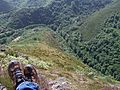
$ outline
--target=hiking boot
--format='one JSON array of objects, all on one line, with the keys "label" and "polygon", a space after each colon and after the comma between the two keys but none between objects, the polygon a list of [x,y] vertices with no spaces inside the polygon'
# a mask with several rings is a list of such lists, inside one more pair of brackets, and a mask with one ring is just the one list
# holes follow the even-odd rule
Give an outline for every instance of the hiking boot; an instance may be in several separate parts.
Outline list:
[{"label": "hiking boot", "polygon": [[30,65],[26,65],[24,68],[24,72],[25,78],[29,81],[39,83],[39,80],[37,72],[34,66],[29,64]]},{"label": "hiking boot", "polygon": [[0,90],[6,90],[8,89],[4,86],[0,84]]},{"label": "hiking boot", "polygon": [[20,83],[21,83],[25,81],[25,77],[24,79],[22,68],[21,65],[18,61],[14,60],[13,61],[12,60],[8,66],[8,73],[13,82],[14,86],[15,89]]}]

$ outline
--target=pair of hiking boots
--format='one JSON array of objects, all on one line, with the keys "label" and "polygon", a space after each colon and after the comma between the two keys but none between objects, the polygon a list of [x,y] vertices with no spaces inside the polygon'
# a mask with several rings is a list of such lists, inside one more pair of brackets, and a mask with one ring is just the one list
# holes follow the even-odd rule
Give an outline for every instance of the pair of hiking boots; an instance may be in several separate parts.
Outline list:
[{"label": "pair of hiking boots", "polygon": [[12,60],[8,66],[8,73],[13,82],[14,86],[14,88],[18,88],[16,87],[21,83],[25,81],[28,81],[38,83],[39,81],[39,80],[36,69],[35,68],[33,65],[27,65],[23,67],[22,68],[22,63],[21,65],[18,61],[14,60],[13,61]]}]

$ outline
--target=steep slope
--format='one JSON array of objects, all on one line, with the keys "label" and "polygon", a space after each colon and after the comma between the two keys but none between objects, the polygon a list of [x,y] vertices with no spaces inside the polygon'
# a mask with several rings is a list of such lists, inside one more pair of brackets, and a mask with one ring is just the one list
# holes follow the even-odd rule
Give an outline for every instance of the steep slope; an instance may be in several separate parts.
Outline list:
[{"label": "steep slope", "polygon": [[101,10],[100,11],[95,13],[89,17],[86,21],[80,28],[81,31],[82,29],[83,35],[84,40],[89,40],[93,38],[95,38],[93,37],[97,35],[96,34],[100,32],[102,27],[103,27],[105,21],[110,17],[115,14],[120,13],[120,9],[119,11],[120,5],[120,1],[118,0],[117,1],[111,4],[105,8]]},{"label": "steep slope", "polygon": [[[103,9],[98,12],[96,12],[86,20],[86,23],[84,23],[80,26],[75,24],[70,25],[63,28],[61,34],[68,44],[68,45],[73,51],[75,53],[81,58],[82,58],[83,62],[96,69],[104,74],[109,75],[111,75],[118,80],[120,80],[119,74],[120,70],[119,63],[119,42],[119,36],[120,36],[119,32],[120,26],[119,28],[120,22],[120,11],[119,9],[120,5],[120,1],[118,0],[111,5]],[[66,29],[66,33],[65,31]]]},{"label": "steep slope", "polygon": [[[68,44],[68,45],[73,51],[75,53],[80,57],[82,58],[83,62],[107,75],[111,75],[118,80],[120,80],[119,77],[119,56],[119,34],[120,36],[119,32],[120,26],[119,28],[120,22],[120,18],[119,20],[120,15],[120,11],[119,9],[120,5],[120,1],[118,0],[115,2],[103,9],[98,12],[96,12],[89,17],[88,18],[85,23],[84,23],[81,25],[73,24],[62,28],[62,33],[60,30],[59,33],[61,34]],[[111,54],[113,54],[114,52],[115,56]]]},{"label": "steep slope", "polygon": [[83,45],[83,47],[79,46],[81,47],[81,49],[78,54],[78,55],[84,59],[84,63],[86,63],[92,67],[98,70],[107,75],[111,75],[118,80],[120,80],[120,68],[119,64],[120,64],[119,58],[120,54],[120,50],[119,45],[120,45],[120,41],[119,36],[120,38],[120,31],[119,33],[120,27],[119,28],[120,20],[120,14],[115,14],[105,22],[104,27],[100,33],[92,40],[87,43],[88,44]]},{"label": "steep slope", "polygon": [[[59,90],[60,88],[63,90],[99,90],[103,88],[105,84],[106,85],[107,85],[115,83],[117,82],[110,78],[112,77],[106,77],[98,72],[85,65],[77,58],[70,54],[68,54],[64,52],[58,48],[53,46],[48,46],[53,44],[52,43],[49,39],[49,45],[47,40],[44,38],[44,42],[32,42],[30,38],[29,33],[26,34],[28,34],[26,38],[26,41],[28,37],[28,39],[27,43],[23,42],[25,43],[21,42],[25,40],[21,39],[17,40],[19,41],[15,41],[9,45],[13,48],[8,47],[8,50],[7,48],[4,54],[4,52],[0,52],[0,61],[2,62],[0,68],[2,65],[2,69],[5,71],[0,72],[1,73],[0,78],[0,83],[1,83],[6,86],[7,86],[8,90],[12,90],[12,85],[7,75],[6,68],[10,60],[15,59],[23,63],[24,64],[32,64],[36,66],[40,76],[41,77],[43,82],[40,82],[40,84],[42,88],[47,87],[46,85],[48,84],[52,89],[53,90]],[[24,34],[21,38],[25,38]],[[50,35],[49,38],[51,38]],[[43,38],[42,36],[41,38]],[[45,79],[45,83],[44,81]],[[45,33],[44,34],[45,36]],[[34,35],[33,36],[34,38]],[[2,76],[3,75],[5,76]]]}]

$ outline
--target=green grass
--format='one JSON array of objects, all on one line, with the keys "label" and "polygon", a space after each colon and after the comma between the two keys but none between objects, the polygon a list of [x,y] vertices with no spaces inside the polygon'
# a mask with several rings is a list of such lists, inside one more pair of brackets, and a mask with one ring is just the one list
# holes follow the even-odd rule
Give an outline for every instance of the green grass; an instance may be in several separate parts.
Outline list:
[{"label": "green grass", "polygon": [[[39,72],[40,73],[45,76],[46,79],[49,80],[53,80],[60,77],[66,77],[68,81],[69,81],[73,84],[71,84],[72,87],[76,87],[82,90],[82,89],[85,90],[89,89],[90,90],[100,90],[104,85],[105,84],[114,84],[119,83],[110,76],[105,76],[93,69],[82,63],[81,59],[79,59],[76,57],[63,51],[60,47],[60,43],[59,41],[63,42],[59,36],[56,36],[56,33],[51,30],[50,28],[43,26],[37,26],[33,28],[27,27],[22,29],[24,32],[15,39],[9,44],[8,45],[13,48],[12,52],[11,50],[7,52],[8,56],[7,57],[3,57],[3,54],[1,54],[0,58],[4,58],[4,65],[3,66],[7,67],[9,60],[13,59],[13,58],[18,60],[25,64],[31,64],[31,63],[36,66]],[[84,40],[89,40],[93,38],[98,34],[103,26],[104,22],[108,18],[112,15],[116,13],[120,13],[120,1],[118,0],[115,1],[114,3],[99,11],[91,15],[81,27],[77,27],[82,34]],[[6,76],[4,73],[5,76],[0,76],[0,82],[8,88],[8,90],[12,90],[12,84],[6,72]],[[16,52],[19,52],[24,54],[28,56],[29,57],[28,60],[16,54]],[[83,85],[80,81],[80,80],[82,76],[84,80],[85,78],[85,82],[84,86],[86,87],[82,87]],[[0,22],[2,25],[6,20],[2,22]],[[66,45],[62,43],[63,47],[64,46]],[[19,37],[19,38],[17,41],[16,39]],[[19,57],[14,57],[17,56]],[[56,76],[51,76],[54,75]],[[48,1],[49,4],[52,0],[49,3]]]},{"label": "green grass", "polygon": [[27,27],[29,28],[24,28],[23,31],[24,31],[21,36],[17,37],[19,38],[16,42],[16,40],[15,38],[11,44],[15,44],[16,43],[22,45],[26,45],[27,43],[27,45],[32,43],[33,44],[41,43],[42,41],[42,43],[47,42],[45,43],[50,42],[52,42],[52,39],[54,39],[52,35],[53,34],[54,34],[50,28],[46,27],[44,27],[40,26],[40,27],[31,28]]},{"label": "green grass", "polygon": [[[12,42],[9,46],[13,48],[11,49],[10,49],[5,53],[10,55],[6,56],[8,57],[3,57],[4,59],[3,58],[4,62],[6,68],[10,60],[15,59],[23,63],[24,64],[32,64],[36,66],[38,70],[38,72],[44,75],[45,79],[50,80],[54,80],[60,77],[65,77],[70,82],[72,87],[76,87],[85,90],[89,89],[90,90],[100,90],[103,86],[105,84],[111,83],[115,83],[117,82],[113,80],[115,79],[109,78],[104,78],[105,76],[89,67],[81,62],[81,60],[74,56],[70,54],[63,52],[65,51],[60,50],[57,48],[48,45],[52,45],[50,40],[49,40],[49,44],[45,43],[35,42],[31,40],[31,34],[33,35],[32,37],[37,37],[30,29],[28,31],[24,31],[26,32],[21,36],[25,38],[20,39],[20,41],[16,42]],[[7,86],[8,90],[12,90],[12,82],[7,75],[1,76],[0,75],[0,80],[3,85]],[[23,53],[29,57],[27,61],[25,58],[18,55],[15,57],[16,52],[20,52]],[[81,75],[85,82],[85,87],[83,87],[82,83],[80,83],[79,79],[81,79]],[[37,35],[43,35],[42,34],[42,33],[37,33]],[[44,41],[47,41],[46,39],[44,37]],[[41,36],[41,40],[43,37]],[[43,36],[45,35],[44,33]],[[101,83],[96,83],[99,82]],[[96,79],[97,77],[97,81]],[[71,90],[73,90],[72,88]],[[30,44],[27,44],[28,43]],[[53,76],[54,75],[56,76]]]},{"label": "green grass", "polygon": [[0,76],[0,84],[1,82],[3,86],[4,85],[7,89],[8,90],[13,90],[13,87],[12,82],[7,74],[5,75],[4,73],[4,76]]},{"label": "green grass", "polygon": [[96,36],[96,34],[97,34],[101,31],[101,27],[102,28],[105,21],[111,16],[117,13],[120,14],[120,1],[118,0],[117,1],[107,6],[106,8],[102,9],[101,10],[96,12],[90,16],[82,26],[81,26],[79,30],[83,31],[82,32],[83,38],[85,40],[90,40]]},{"label": "green grass", "polygon": [[[85,79],[89,81],[89,82],[90,83],[85,85],[90,88],[89,84],[92,85],[94,84],[96,85],[89,90],[93,90],[93,88],[97,88],[95,89],[98,90],[104,85],[102,84],[114,83],[118,83],[118,82],[111,78],[103,78],[107,76],[105,76],[101,74],[101,73],[94,70],[81,62],[81,60],[77,58],[72,55],[66,53],[56,48],[50,46],[44,43],[37,43],[36,45],[34,44],[29,44],[25,46],[21,44],[16,44],[12,45],[12,48],[14,48],[14,51],[22,52],[23,53],[32,56],[32,57],[29,62],[25,62],[27,61],[25,59],[24,62],[25,64],[30,63],[32,63],[40,69],[41,73],[44,73],[45,77],[51,79],[56,79],[56,77],[51,76],[51,74],[48,75],[48,73],[55,72],[55,74],[57,70],[57,73],[58,77],[65,77],[72,82],[73,86],[79,82],[77,81],[73,81],[75,80],[73,79],[78,80],[79,76],[79,74],[83,74]],[[100,85],[96,83],[98,82],[96,81],[102,82],[101,83]],[[82,85],[80,84],[78,84],[78,87]],[[39,59],[35,59],[35,57],[37,58]],[[98,78],[97,79],[97,80],[94,78]],[[99,89],[97,89],[98,87]]]}]

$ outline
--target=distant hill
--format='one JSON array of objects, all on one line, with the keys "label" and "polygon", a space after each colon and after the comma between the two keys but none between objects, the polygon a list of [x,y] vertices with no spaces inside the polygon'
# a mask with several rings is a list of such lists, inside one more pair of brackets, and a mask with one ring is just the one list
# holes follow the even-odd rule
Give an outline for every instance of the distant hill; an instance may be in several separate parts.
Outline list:
[{"label": "distant hill", "polygon": [[85,18],[94,12],[100,9],[105,7],[105,6],[111,2],[111,0],[97,0],[93,1],[89,0],[85,1],[86,0],[68,0],[70,1],[66,0],[59,0],[61,1],[56,0],[55,1],[46,7],[43,7],[35,9],[35,8],[22,9],[11,15],[10,20],[8,25],[11,27],[17,28],[21,28],[27,26],[27,25],[36,24],[43,24],[51,26],[54,30],[58,28],[61,24],[62,27],[70,24],[71,23],[75,23],[75,20],[77,24],[77,21],[82,21],[80,22],[81,24],[84,20],[84,18]]},{"label": "distant hill", "polygon": [[[28,26],[28,25],[39,24],[43,24],[49,26],[51,29],[56,30],[57,30],[59,34],[61,34],[64,39],[66,38],[64,37],[68,32],[72,34],[73,31],[77,29],[77,27],[74,27],[74,25],[71,26],[71,24],[79,24],[80,25],[85,21],[87,17],[96,11],[97,11],[102,8],[104,8],[107,4],[111,3],[111,0],[98,0],[94,1],[88,0],[88,2],[87,2],[83,0],[79,1],[80,0],[71,1],[73,0],[66,1],[68,0],[58,1],[56,0],[54,1],[46,7],[36,8],[30,7],[32,8],[24,8],[24,7],[19,10],[13,12],[5,16],[2,16],[1,19],[1,23],[5,25],[5,21],[7,26],[7,27],[11,27],[16,28],[16,30],[14,30],[8,32],[12,32],[8,35],[10,36],[12,35],[16,36],[20,35],[19,32],[21,32],[21,29],[19,31],[19,29],[17,30],[17,28],[21,28]],[[7,31],[9,30],[5,30],[0,36],[5,39],[1,39],[1,41],[7,42],[12,39],[6,39],[6,35],[5,31]],[[79,38],[81,38],[81,34],[79,32]],[[8,1],[12,3],[13,2],[12,0],[8,0]],[[19,2],[16,0],[16,4],[17,3]],[[14,35],[13,31],[16,33]],[[70,37],[74,37],[74,35]],[[32,2],[31,0],[29,3]],[[18,6],[20,5],[15,4]],[[19,3],[20,4],[24,2]],[[69,28],[66,28],[67,27]]]},{"label": "distant hill", "polygon": [[11,9],[11,5],[10,7],[9,3],[5,2],[4,0],[0,0],[0,13],[4,13],[10,11]]},{"label": "distant hill", "polygon": [[35,1],[31,0],[4,0],[6,1],[10,4],[16,9],[27,8],[34,7],[34,8],[38,7],[36,8],[46,6],[52,2],[50,1],[54,1],[52,0],[33,0]]},{"label": "distant hill", "polygon": [[98,34],[100,32],[103,26],[105,21],[110,17],[113,15],[118,13],[119,15],[120,11],[119,9],[120,7],[120,1],[118,0],[116,2],[111,4],[105,8],[95,13],[89,17],[86,21],[80,28],[80,29],[83,33],[83,36],[84,40],[89,40],[95,37],[97,33]]},{"label": "distant hill", "polygon": [[[119,29],[120,31],[120,1],[118,0],[116,2],[109,6],[103,9],[98,12],[96,12],[89,17],[84,24],[83,23],[80,27],[78,26],[77,26],[73,28],[74,32],[72,34],[71,33],[69,37],[65,35],[64,34],[65,38],[69,44],[69,45],[74,51],[78,56],[82,58],[83,62],[94,68],[99,71],[107,75],[115,76],[113,77],[120,81],[120,76],[119,78],[120,72],[120,66],[119,68],[120,60],[119,62],[120,56],[120,50],[119,46],[120,42],[119,40],[120,34]],[[66,27],[65,29],[67,29]]]},{"label": "distant hill", "polygon": [[118,80],[120,80],[120,65],[119,67],[120,61],[119,62],[120,56],[119,58],[120,54],[120,47],[119,49],[120,41],[120,25],[119,27],[120,19],[120,13],[118,14],[114,14],[109,18],[105,21],[104,26],[101,30],[101,31],[97,36],[96,34],[95,38],[83,45],[79,46],[80,47],[78,51],[78,55],[83,58],[83,62],[88,64],[90,66],[107,75],[111,75]]}]

